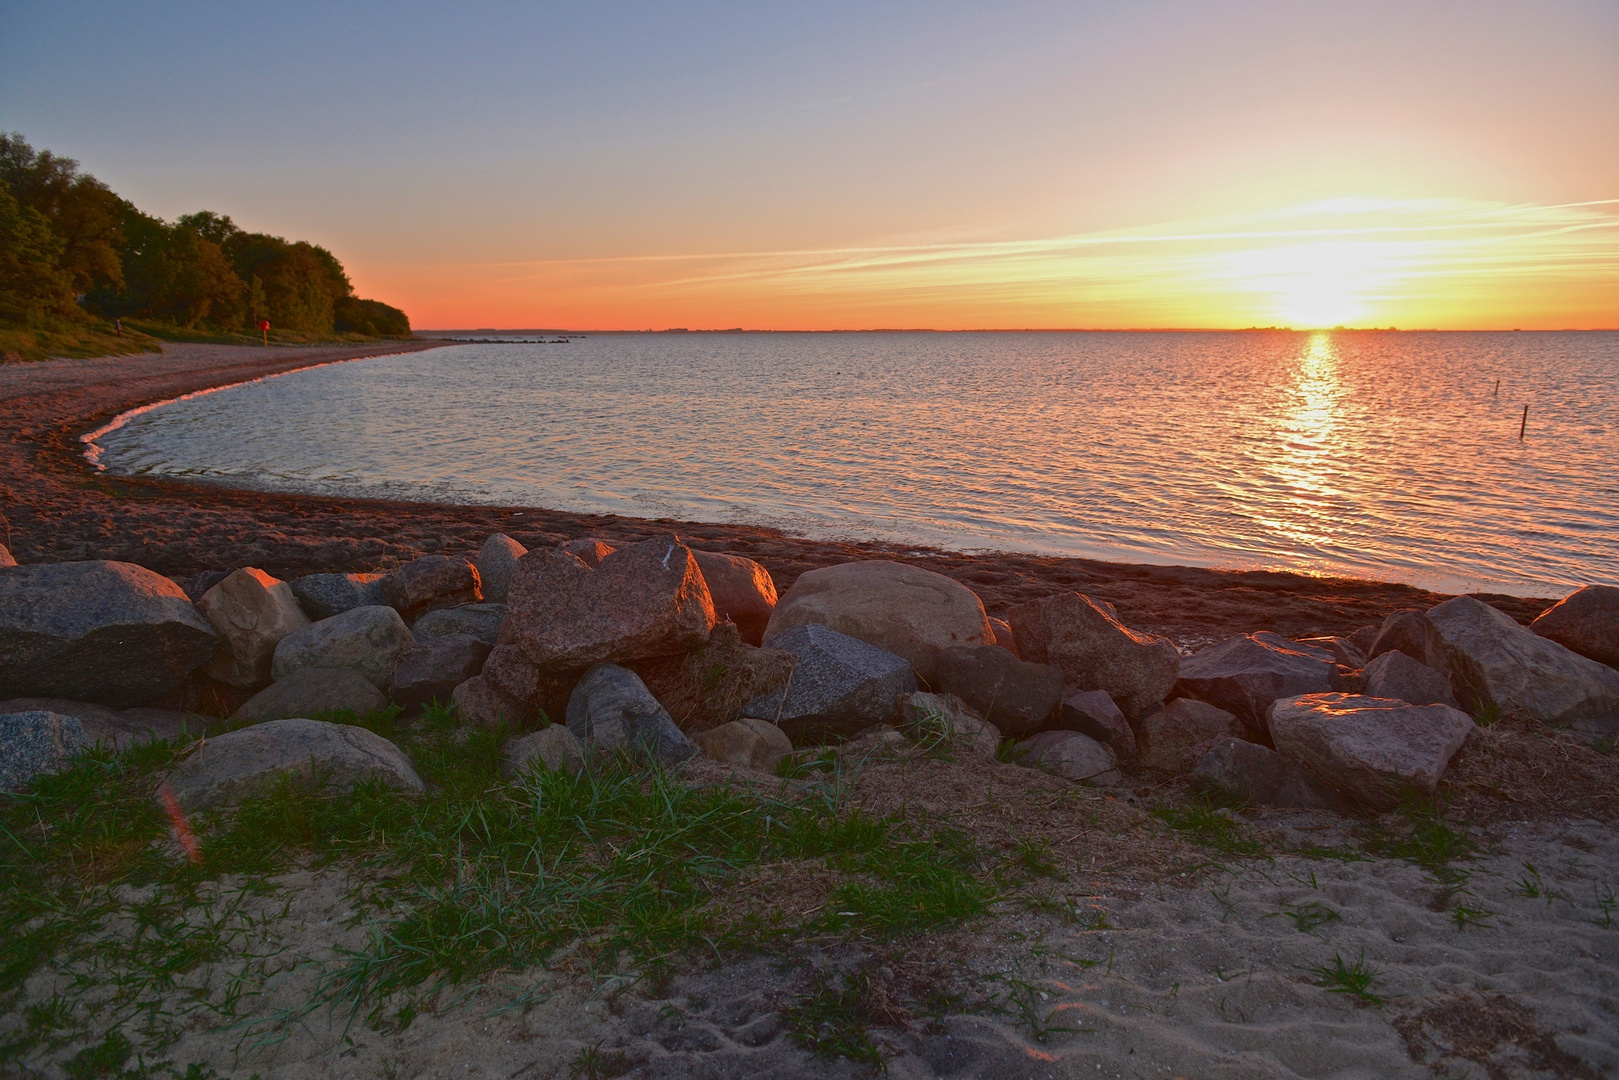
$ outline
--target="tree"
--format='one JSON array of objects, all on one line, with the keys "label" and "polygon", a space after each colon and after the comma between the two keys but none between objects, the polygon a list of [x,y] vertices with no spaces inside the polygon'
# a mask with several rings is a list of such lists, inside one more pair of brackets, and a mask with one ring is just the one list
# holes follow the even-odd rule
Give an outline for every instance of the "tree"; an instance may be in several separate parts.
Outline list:
[{"label": "tree", "polygon": [[22,205],[11,193],[7,184],[0,179],[0,316],[27,321],[72,307],[71,282],[58,264],[64,244],[53,233],[44,217],[32,208]]},{"label": "tree", "polygon": [[387,337],[409,337],[411,333],[408,316],[401,310],[379,301],[347,297],[335,303],[335,329],[340,332],[353,333]]},{"label": "tree", "polygon": [[92,176],[78,174],[78,162],[43,151],[37,152],[17,133],[0,133],[0,176],[19,203],[40,213],[63,244],[58,266],[67,275],[73,292],[84,293],[95,287],[120,288],[123,283],[120,249],[124,242],[121,223],[127,204]]}]

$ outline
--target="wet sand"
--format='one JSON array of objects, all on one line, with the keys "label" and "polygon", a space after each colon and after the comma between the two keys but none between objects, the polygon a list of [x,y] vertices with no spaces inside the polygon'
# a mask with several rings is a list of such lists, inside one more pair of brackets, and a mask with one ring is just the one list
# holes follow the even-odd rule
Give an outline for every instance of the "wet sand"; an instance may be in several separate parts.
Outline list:
[{"label": "wet sand", "polygon": [[[438,347],[435,341],[361,347],[303,348],[169,344],[162,354],[0,366],[0,426],[10,437],[0,445],[0,534],[21,563],[103,558],[135,562],[182,580],[199,571],[253,565],[284,578],[312,572],[380,570],[431,552],[471,555],[491,532],[504,532],[530,547],[589,535],[630,542],[671,528],[696,547],[746,554],[766,565],[783,591],[805,570],[853,559],[892,557],[952,576],[976,590],[991,613],[1066,588],[1112,601],[1128,624],[1194,647],[1237,633],[1271,630],[1290,636],[1347,633],[1402,607],[1429,607],[1446,597],[1403,584],[1265,571],[1230,571],[1009,553],[965,554],[880,543],[845,543],[796,537],[768,528],[577,514],[532,507],[463,506],[279,494],[98,474],[85,459],[80,438],[127,410],[193,392],[322,363]],[[1524,623],[1552,601],[1479,594]]]}]

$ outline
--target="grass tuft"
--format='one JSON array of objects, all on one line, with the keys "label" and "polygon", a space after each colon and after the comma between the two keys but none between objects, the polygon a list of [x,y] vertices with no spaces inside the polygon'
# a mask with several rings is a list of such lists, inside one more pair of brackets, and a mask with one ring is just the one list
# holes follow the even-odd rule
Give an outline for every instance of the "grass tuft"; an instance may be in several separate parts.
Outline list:
[{"label": "grass tuft", "polygon": [[1317,978],[1317,985],[1322,986],[1327,992],[1347,995],[1360,1002],[1381,1008],[1385,1003],[1385,999],[1373,993],[1370,988],[1382,977],[1379,972],[1367,965],[1363,953],[1351,964],[1346,964],[1341,955],[1335,953],[1332,962],[1307,969]]},{"label": "grass tuft", "polygon": [[1266,849],[1252,829],[1241,821],[1228,807],[1218,805],[1205,795],[1197,793],[1180,804],[1160,803],[1151,810],[1152,816],[1197,843],[1229,857],[1266,855]]}]

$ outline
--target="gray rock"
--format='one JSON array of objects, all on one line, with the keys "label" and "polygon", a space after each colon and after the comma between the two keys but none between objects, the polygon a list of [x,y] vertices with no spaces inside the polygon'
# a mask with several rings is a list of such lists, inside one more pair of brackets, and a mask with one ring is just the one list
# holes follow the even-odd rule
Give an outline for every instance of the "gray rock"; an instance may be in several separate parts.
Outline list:
[{"label": "gray rock", "polygon": [[818,742],[834,734],[851,735],[872,726],[893,721],[899,697],[916,691],[915,677],[909,660],[814,623],[793,628],[771,638],[770,645],[797,658],[794,672],[785,690],[764,695],[744,705],[743,715],[768,720],[783,729],[795,745]]},{"label": "gray rock", "polygon": [[1363,693],[1367,696],[1400,700],[1416,705],[1443,704],[1459,709],[1449,680],[1444,674],[1412,658],[1402,651],[1394,650],[1381,654],[1366,665]]},{"label": "gray rock", "polygon": [[390,686],[393,669],[404,652],[415,644],[410,632],[397,611],[386,606],[367,606],[350,610],[312,624],[283,638],[276,647],[272,667],[273,676],[278,681],[303,668],[347,668],[357,671],[381,690]]},{"label": "gray rock", "polygon": [[1053,730],[1039,733],[1017,745],[1020,764],[1069,779],[1104,786],[1116,785],[1123,782],[1116,757],[1111,749],[1081,733],[1063,730]]},{"label": "gray rock", "polygon": [[1594,661],[1619,670],[1619,586],[1593,585],[1579,589],[1545,611],[1531,625],[1532,631]]},{"label": "gray rock", "polygon": [[528,723],[536,718],[532,707],[507,695],[491,684],[485,675],[475,675],[459,685],[452,691],[451,702],[461,719],[471,723],[492,727],[505,723],[509,724]]},{"label": "gray rock", "polygon": [[1438,633],[1455,695],[1465,708],[1477,712],[1496,705],[1505,717],[1530,718],[1556,727],[1581,720],[1601,720],[1619,713],[1619,671],[1589,659],[1527,629],[1502,612],[1471,597],[1461,596],[1434,607],[1426,615]]},{"label": "gray rock", "polygon": [[1416,706],[1404,702],[1354,695],[1327,693],[1284,698],[1272,703],[1268,726],[1277,752],[1301,765],[1335,789],[1378,812],[1392,810],[1410,795],[1433,796],[1448,764],[1476,726],[1468,715],[1445,705]]},{"label": "gray rock", "polygon": [[18,564],[11,551],[4,545],[0,543],[0,569],[8,568],[17,566]]},{"label": "gray rock", "polygon": [[385,602],[396,610],[409,622],[430,611],[480,602],[484,599],[479,572],[469,560],[442,555],[427,555],[400,566],[384,575],[379,584]]},{"label": "gray rock", "polygon": [[398,790],[420,793],[425,787],[406,756],[393,743],[365,729],[301,718],[291,718],[265,722],[206,740],[171,772],[166,783],[182,807],[190,811],[232,804],[261,793],[283,777],[321,781],[331,790],[347,791],[360,781],[375,778]]},{"label": "gray rock", "polygon": [[171,741],[185,737],[194,737],[204,734],[219,722],[211,718],[184,711],[138,707],[120,710],[90,703],[44,698],[24,698],[0,701],[0,714],[40,711],[54,713],[78,720],[89,743],[117,750],[159,739]]},{"label": "gray rock", "polygon": [[435,701],[450,705],[455,687],[479,673],[491,650],[490,644],[468,635],[449,635],[412,646],[403,653],[393,671],[389,697],[407,711],[417,710]]},{"label": "gray rock", "polygon": [[1294,638],[1297,645],[1320,650],[1329,654],[1339,666],[1352,669],[1363,668],[1368,660],[1365,653],[1348,638],[1335,636]]},{"label": "gray rock", "polygon": [[574,689],[568,703],[566,721],[568,729],[585,744],[599,751],[626,751],[645,755],[664,764],[675,764],[697,754],[697,748],[675,724],[667,712],[646,689],[639,677],[627,669],[611,664],[598,664],[587,672]]},{"label": "gray rock", "polygon": [[1377,625],[1369,625],[1358,628],[1344,639],[1363,657],[1370,659],[1372,655],[1372,650],[1380,631],[1381,627]]},{"label": "gray rock", "polygon": [[759,562],[740,556],[693,549],[693,554],[708,586],[717,619],[723,621],[728,619],[736,625],[742,640],[752,646],[760,646],[778,598],[776,587],[768,571]]},{"label": "gray rock", "polygon": [[495,533],[486,540],[474,561],[479,577],[484,600],[490,603],[503,605],[506,601],[510,584],[518,562],[528,551],[524,546],[505,534]]},{"label": "gray rock", "polygon": [[1424,612],[1413,609],[1402,609],[1386,617],[1366,655],[1368,662],[1390,651],[1399,651],[1432,668],[1443,671],[1445,664],[1443,645],[1436,629],[1429,621]]},{"label": "gray rock", "polygon": [[228,685],[243,688],[266,686],[271,680],[271,668],[275,646],[283,637],[310,624],[288,585],[257,568],[249,567],[234,571],[209,588],[197,602],[198,608],[220,636],[220,647],[204,667],[205,674]]},{"label": "gray rock", "polygon": [[1238,739],[1224,739],[1214,744],[1192,772],[1189,781],[1194,789],[1216,792],[1247,805],[1293,809],[1343,810],[1346,802],[1295,763],[1268,747]]},{"label": "gray rock", "polygon": [[793,752],[792,743],[785,733],[769,722],[754,718],[743,718],[694,735],[693,740],[706,755],[718,761],[772,773],[781,760]]},{"label": "gray rock", "polygon": [[1112,699],[1104,691],[1083,691],[1065,687],[1065,694],[1051,726],[1056,730],[1072,730],[1088,736],[1109,747],[1123,762],[1134,762],[1140,754],[1134,730]]},{"label": "gray rock", "polygon": [[1006,649],[1015,656],[1021,657],[1011,625],[1006,620],[991,616],[989,621],[995,644]]},{"label": "gray rock", "polygon": [[1182,662],[1177,692],[1226,709],[1240,720],[1250,741],[1262,741],[1265,735],[1265,718],[1270,704],[1279,698],[1332,691],[1338,670],[1331,653],[1296,643],[1269,632],[1231,638],[1200,651]]},{"label": "gray rock", "polygon": [[412,635],[418,643],[424,643],[432,639],[454,635],[470,635],[493,646],[498,643],[500,627],[507,610],[503,603],[483,603],[436,610],[423,614],[411,627]]},{"label": "gray rock", "polygon": [[939,652],[938,684],[943,693],[954,694],[1008,737],[1023,738],[1045,727],[1062,700],[1064,688],[1062,673],[1052,666],[1019,660],[1009,651],[997,645],[983,645],[975,647],[955,647]]},{"label": "gray rock", "polygon": [[0,791],[12,791],[27,787],[38,775],[57,772],[76,754],[92,745],[77,718],[40,710],[0,714]]},{"label": "gray rock", "polygon": [[949,693],[940,694],[917,692],[902,696],[899,702],[899,720],[904,730],[912,739],[921,743],[948,742],[952,747],[964,745],[992,757],[999,747],[1002,733],[996,726],[986,721],[957,696]]},{"label": "gray rock", "polygon": [[1241,723],[1232,713],[1196,699],[1177,698],[1137,722],[1136,731],[1140,763],[1147,768],[1178,774],[1190,772],[1214,743],[1240,735]]},{"label": "gray rock", "polygon": [[378,573],[318,573],[294,579],[287,583],[304,611],[312,620],[322,620],[360,607],[385,605],[380,585],[382,575]]},{"label": "gray rock", "polygon": [[586,766],[585,747],[565,725],[552,724],[540,730],[507,742],[502,751],[501,774],[510,780],[538,767],[552,771],[564,771],[577,775]]},{"label": "gray rock", "polygon": [[199,601],[209,590],[229,576],[233,571],[221,570],[210,570],[197,573],[183,583],[182,587],[188,598],[194,602]]},{"label": "gray rock", "polygon": [[1112,606],[1077,593],[1062,592],[1012,608],[1007,614],[1023,660],[1053,665],[1062,673],[1067,684],[1079,689],[1106,691],[1129,719],[1134,720],[1164,700],[1175,683],[1182,662],[1177,651],[1167,639],[1134,631],[1120,623]]},{"label": "gray rock", "polygon": [[363,675],[350,668],[302,668],[288,674],[248,700],[230,717],[230,726],[237,727],[288,718],[310,718],[324,712],[347,711],[362,716],[384,708],[388,704],[385,695]]},{"label": "gray rock", "polygon": [[220,643],[216,632],[175,583],[146,569],[129,563],[93,561],[17,566],[0,575],[0,697],[59,697],[125,707],[144,703],[178,687],[192,671],[209,660]]},{"label": "gray rock", "polygon": [[582,538],[559,543],[555,550],[575,555],[590,568],[597,568],[605,558],[619,549],[620,545],[597,538]]}]

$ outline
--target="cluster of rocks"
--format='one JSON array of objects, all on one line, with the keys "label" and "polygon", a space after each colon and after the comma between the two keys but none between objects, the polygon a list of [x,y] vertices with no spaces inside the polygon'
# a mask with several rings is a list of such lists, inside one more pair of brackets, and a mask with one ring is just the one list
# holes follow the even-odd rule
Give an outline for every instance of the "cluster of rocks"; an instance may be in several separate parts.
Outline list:
[{"label": "cluster of rocks", "polygon": [[143,707],[190,680],[207,679],[245,698],[227,727],[185,758],[168,781],[181,805],[207,807],[240,798],[270,777],[314,769],[336,784],[373,776],[407,791],[422,787],[407,757],[390,742],[359,728],[311,719],[331,710],[373,711],[392,701],[410,716],[433,702],[453,703],[463,721],[535,730],[507,743],[507,768],[580,768],[593,753],[622,753],[674,764],[700,753],[747,768],[771,769],[796,747],[879,731],[942,739],[992,759],[1004,739],[1016,740],[1012,760],[1082,782],[1116,785],[1138,770],[1181,775],[1264,806],[1388,809],[1412,792],[1431,793],[1484,712],[1602,733],[1619,721],[1619,589],[1582,588],[1526,628],[1475,598],[1459,597],[1426,611],[1403,611],[1349,636],[1291,640],[1269,633],[1241,635],[1184,657],[1169,640],[1129,629],[1108,602],[1067,591],[1022,604],[993,619],[965,584],[905,563],[863,560],[807,572],[781,597],[765,568],[746,557],[692,550],[671,533],[625,547],[589,538],[534,552],[497,533],[472,560],[429,555],[384,574],[315,574],[284,583],[254,567],[201,575],[183,586],[130,563],[86,562],[0,568],[0,699],[0,779],[13,787],[94,742],[170,733],[205,719]]}]

